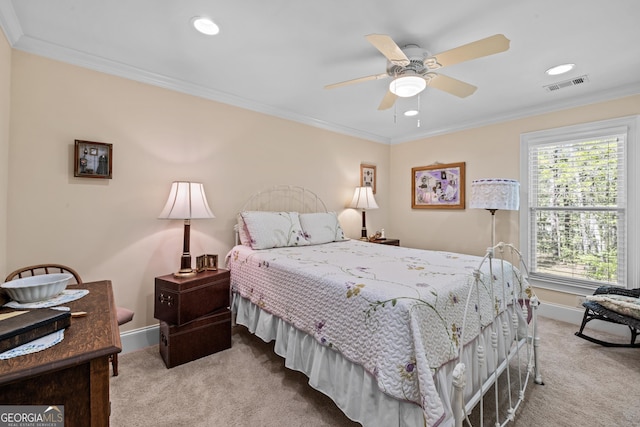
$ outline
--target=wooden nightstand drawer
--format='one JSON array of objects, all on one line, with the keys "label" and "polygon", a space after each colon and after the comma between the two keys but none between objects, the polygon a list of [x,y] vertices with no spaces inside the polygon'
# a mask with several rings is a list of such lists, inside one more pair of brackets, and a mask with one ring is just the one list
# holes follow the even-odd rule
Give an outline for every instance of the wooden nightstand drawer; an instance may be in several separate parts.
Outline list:
[{"label": "wooden nightstand drawer", "polygon": [[371,241],[372,243],[376,243],[380,244],[396,246],[400,246],[399,239],[388,239],[384,238],[386,239],[376,239]]},{"label": "wooden nightstand drawer", "polygon": [[228,270],[220,269],[216,271],[206,271],[189,278],[177,278],[170,274],[155,278],[155,292],[154,317],[172,325],[182,325],[217,310],[229,307],[230,297],[230,275]]}]

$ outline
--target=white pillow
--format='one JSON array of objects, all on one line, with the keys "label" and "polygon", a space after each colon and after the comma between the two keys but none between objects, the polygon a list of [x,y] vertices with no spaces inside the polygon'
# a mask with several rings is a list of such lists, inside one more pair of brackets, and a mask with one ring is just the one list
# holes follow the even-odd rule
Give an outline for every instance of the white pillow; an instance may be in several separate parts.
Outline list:
[{"label": "white pillow", "polygon": [[329,212],[325,213],[306,213],[300,214],[300,222],[306,238],[310,244],[318,244],[346,240],[342,229],[335,212]]},{"label": "white pillow", "polygon": [[309,244],[304,235],[300,224],[298,212],[274,212],[246,211],[241,213],[242,218],[246,226],[252,249],[265,249],[277,247],[298,246],[304,246]]}]

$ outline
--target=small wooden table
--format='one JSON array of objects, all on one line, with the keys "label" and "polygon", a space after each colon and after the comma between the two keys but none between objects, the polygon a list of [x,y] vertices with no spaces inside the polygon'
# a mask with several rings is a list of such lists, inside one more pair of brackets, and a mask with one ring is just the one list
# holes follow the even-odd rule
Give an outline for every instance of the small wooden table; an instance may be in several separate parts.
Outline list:
[{"label": "small wooden table", "polygon": [[122,351],[111,281],[105,280],[83,284],[79,286],[71,285],[68,289],[89,288],[89,294],[78,300],[65,304],[72,312],[83,311],[87,312],[86,317],[72,318],[70,327],[65,330],[63,341],[43,351],[6,360],[0,362],[0,402],[4,405],[64,405],[65,427],[100,427],[109,425],[110,406],[109,395],[109,356]]},{"label": "small wooden table", "polygon": [[373,243],[382,244],[386,245],[399,246],[400,244],[399,239],[394,239],[383,238],[379,239],[375,239],[370,241]]}]

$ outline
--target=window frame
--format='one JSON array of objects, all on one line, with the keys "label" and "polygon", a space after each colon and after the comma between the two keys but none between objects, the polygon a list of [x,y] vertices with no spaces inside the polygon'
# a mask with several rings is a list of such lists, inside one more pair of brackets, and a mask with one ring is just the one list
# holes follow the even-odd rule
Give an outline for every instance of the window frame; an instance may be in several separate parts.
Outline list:
[{"label": "window frame", "polygon": [[[625,227],[624,252],[626,273],[620,281],[628,288],[639,288],[640,266],[638,261],[640,252],[640,173],[634,165],[640,165],[640,116],[636,115],[545,130],[523,133],[520,138],[520,175],[521,189],[519,222],[521,251],[528,265],[533,267],[530,249],[532,248],[531,235],[532,226],[531,221],[536,219],[530,208],[529,157],[529,148],[534,145],[583,139],[611,133],[626,133],[625,146],[625,175],[624,190],[626,194],[626,205],[621,207],[625,212]],[[589,283],[585,281],[546,274],[529,273],[529,282],[536,287],[580,295],[591,294],[600,282]]]}]

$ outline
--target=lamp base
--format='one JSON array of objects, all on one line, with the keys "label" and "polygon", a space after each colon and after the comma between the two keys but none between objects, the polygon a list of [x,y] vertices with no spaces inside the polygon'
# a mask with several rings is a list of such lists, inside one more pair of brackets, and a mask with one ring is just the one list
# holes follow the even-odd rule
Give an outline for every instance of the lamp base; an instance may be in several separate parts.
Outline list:
[{"label": "lamp base", "polygon": [[188,220],[185,220],[185,230],[184,249],[183,253],[181,257],[181,267],[179,271],[173,274],[175,278],[183,278],[194,277],[198,272],[191,267],[191,256],[189,252],[189,231],[190,227],[187,223]]},{"label": "lamp base", "polygon": [[173,273],[173,276],[177,278],[187,278],[196,276],[197,272],[197,271],[192,269],[190,270],[181,270],[177,272]]}]

